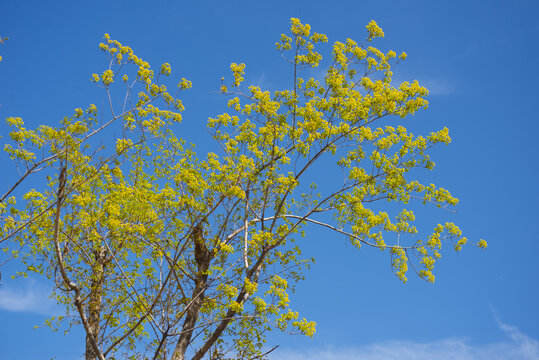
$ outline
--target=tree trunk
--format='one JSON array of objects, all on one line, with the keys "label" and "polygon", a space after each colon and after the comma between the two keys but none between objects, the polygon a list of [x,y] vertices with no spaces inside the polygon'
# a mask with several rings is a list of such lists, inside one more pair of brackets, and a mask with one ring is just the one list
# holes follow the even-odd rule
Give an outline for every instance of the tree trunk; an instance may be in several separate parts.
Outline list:
[{"label": "tree trunk", "polygon": [[211,258],[210,253],[206,247],[203,236],[203,232],[202,223],[193,229],[194,252],[195,260],[197,264],[197,274],[195,282],[195,287],[192,294],[191,301],[188,305],[187,313],[180,337],[177,343],[173,354],[171,360],[184,360],[186,351],[188,346],[191,341],[192,336],[198,317],[199,312],[204,300],[204,293],[206,288],[208,275],[207,274]]},{"label": "tree trunk", "polygon": [[[88,307],[88,328],[98,344],[100,325],[100,318],[102,302],[102,296],[104,276],[104,270],[106,258],[106,250],[103,246],[95,252],[96,261],[93,269],[92,280],[90,291]],[[89,334],[86,334],[86,345],[85,360],[97,360],[98,357],[93,348],[90,339]]]}]

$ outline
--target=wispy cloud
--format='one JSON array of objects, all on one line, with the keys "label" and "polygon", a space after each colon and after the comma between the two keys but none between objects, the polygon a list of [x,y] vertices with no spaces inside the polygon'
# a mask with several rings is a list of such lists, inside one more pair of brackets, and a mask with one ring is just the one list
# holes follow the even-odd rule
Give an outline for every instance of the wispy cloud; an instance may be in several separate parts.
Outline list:
[{"label": "wispy cloud", "polygon": [[511,360],[515,359],[524,360],[539,360],[539,341],[530,337],[523,333],[516,327],[508,325],[498,321],[499,328],[507,335],[507,340],[501,342],[485,344],[471,344],[468,340],[458,338],[448,339],[427,343],[420,343],[397,341],[392,341],[345,349],[329,348],[300,352],[284,349],[276,353],[273,358],[285,360],[388,360],[396,359],[405,360],[428,360],[432,359],[443,360]]},{"label": "wispy cloud", "polygon": [[263,72],[254,80],[253,85],[256,86],[260,87],[262,90],[266,90],[268,86],[268,82],[266,78],[266,74]]},{"label": "wispy cloud", "polygon": [[[392,80],[392,86],[398,88],[402,82],[407,81],[411,83],[412,81],[417,80],[421,86],[427,87],[430,96],[441,96],[454,94],[457,90],[455,82],[443,77],[416,77],[402,73],[394,76]],[[312,77],[323,85],[328,68],[317,68],[309,74],[306,78]]]},{"label": "wispy cloud", "polygon": [[3,283],[0,289],[0,309],[3,310],[13,312],[27,312],[36,313],[41,315],[52,316],[57,315],[59,310],[54,301],[49,298],[50,290],[33,279],[26,279],[23,282],[19,281],[20,286],[16,286],[14,282]]},{"label": "wispy cloud", "polygon": [[405,81],[411,82],[417,80],[421,86],[426,87],[429,91],[429,96],[438,96],[449,95],[455,93],[457,89],[455,83],[445,78],[437,77],[415,77],[412,75],[400,74],[393,77],[392,84],[393,86],[398,88],[401,83]]},{"label": "wispy cloud", "polygon": [[431,79],[433,78],[424,80],[418,79],[420,85],[425,86],[429,90],[429,94],[434,96],[439,95],[448,95],[454,93],[456,90],[454,84],[453,84],[447,80],[441,79]]}]

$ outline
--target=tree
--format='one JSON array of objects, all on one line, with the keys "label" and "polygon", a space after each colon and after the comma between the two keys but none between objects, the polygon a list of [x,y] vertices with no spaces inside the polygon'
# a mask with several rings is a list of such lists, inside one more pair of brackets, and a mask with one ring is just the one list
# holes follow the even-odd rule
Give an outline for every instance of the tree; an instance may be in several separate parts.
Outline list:
[{"label": "tree", "polygon": [[[302,258],[299,242],[306,227],[324,227],[347,239],[357,248],[366,245],[388,252],[395,274],[404,282],[410,260],[418,263],[420,277],[434,282],[433,267],[443,243],[451,241],[457,251],[468,241],[454,223],[439,224],[429,236],[420,238],[409,206],[416,202],[446,208],[459,202],[447,190],[411,179],[410,169],[435,167],[427,152],[435,144],[451,142],[446,128],[424,136],[414,136],[398,123],[428,105],[427,90],[415,81],[392,86],[392,66],[406,58],[406,54],[384,53],[369,44],[384,33],[373,20],[367,26],[367,39],[361,46],[351,39],[333,44],[332,57],[323,80],[299,76],[321,65],[322,56],[315,47],[327,42],[326,35],[311,32],[310,26],[291,18],[291,35],[282,35],[276,47],[290,65],[293,88],[271,93],[254,86],[242,88],[245,64],[231,64],[232,82],[222,81],[220,92],[228,98],[229,111],[207,121],[217,149],[200,159],[192,146],[174,134],[185,108],[179,96],[192,85],[182,78],[174,95],[166,84],[172,68],[165,62],[157,73],[129,47],[107,36],[99,47],[110,59],[109,68],[91,79],[107,93],[108,109],[99,109],[94,105],[77,109],[56,127],[42,125],[33,131],[25,128],[21,118],[8,118],[12,143],[4,148],[23,173],[0,199],[2,222],[1,244],[7,256],[23,263],[27,272],[41,274],[54,283],[53,297],[65,307],[65,314],[48,321],[50,327],[83,325],[86,336],[85,359],[129,358],[182,359],[265,358],[265,333],[274,329],[314,336],[315,325],[290,308],[289,294],[312,260]],[[347,174],[342,183],[318,189],[313,179],[322,159],[331,159]],[[373,205],[391,201],[401,210],[374,212]],[[31,176],[41,185],[40,189],[22,189]],[[14,194],[22,193],[17,203]],[[487,247],[482,239],[477,246]]]}]

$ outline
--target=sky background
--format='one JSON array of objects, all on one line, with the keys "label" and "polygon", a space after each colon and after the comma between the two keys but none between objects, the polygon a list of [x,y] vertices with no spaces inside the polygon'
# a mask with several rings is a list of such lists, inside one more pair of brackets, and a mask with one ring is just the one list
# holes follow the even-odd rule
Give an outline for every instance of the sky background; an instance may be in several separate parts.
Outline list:
[{"label": "sky background", "polygon": [[[420,134],[448,126],[453,144],[436,148],[432,156],[438,167],[421,178],[447,188],[461,200],[456,214],[421,210],[417,226],[432,228],[433,217],[457,223],[472,242],[461,253],[455,254],[449,245],[437,264],[435,284],[426,283],[410,272],[408,283],[402,284],[391,271],[387,254],[365,248],[358,250],[326,231],[311,231],[303,244],[307,256],[317,256],[317,261],[292,299],[292,307],[318,324],[314,338],[273,334],[269,344],[280,344],[272,359],[298,360],[467,359],[539,359],[539,238],[537,234],[539,197],[537,148],[539,129],[538,112],[539,2],[535,1],[251,1],[107,1],[4,1],[0,6],[0,36],[9,38],[0,48],[0,117],[21,116],[30,129],[42,124],[55,124],[75,108],[102,101],[102,95],[89,80],[92,73],[102,73],[107,61],[97,47],[104,33],[133,48],[135,53],[157,67],[164,62],[171,63],[174,75],[191,79],[194,88],[183,96],[186,109],[181,136],[196,144],[200,153],[210,146],[204,126],[207,118],[221,112],[227,100],[211,92],[218,90],[221,76],[230,77],[228,69],[231,62],[247,63],[247,82],[272,90],[290,87],[291,72],[273,46],[281,34],[288,31],[290,17],[298,17],[318,32],[327,34],[330,42],[350,38],[360,41],[366,37],[365,25],[373,18],[385,31],[385,38],[375,44],[382,49],[408,52],[408,60],[394,69],[396,81],[417,80],[431,90],[429,108],[403,123]],[[80,329],[66,335],[61,331],[52,333],[46,328],[32,329],[59,310],[48,298],[48,284],[37,278],[9,280],[14,264],[3,266],[0,293],[0,360],[63,359],[80,359],[84,341]],[[16,179],[15,169],[5,155],[0,155],[0,191]],[[481,238],[489,242],[487,251],[471,246]],[[1,144],[5,143],[9,131],[3,122],[0,126]]]}]

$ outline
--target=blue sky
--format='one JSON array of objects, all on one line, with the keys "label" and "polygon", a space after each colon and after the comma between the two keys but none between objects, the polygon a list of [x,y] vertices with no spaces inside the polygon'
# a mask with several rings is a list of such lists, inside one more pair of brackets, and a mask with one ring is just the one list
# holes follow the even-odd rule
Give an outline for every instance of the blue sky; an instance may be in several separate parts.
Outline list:
[{"label": "blue sky", "polygon": [[[539,359],[539,237],[537,136],[539,129],[537,106],[539,99],[537,67],[539,52],[539,3],[535,1],[266,1],[152,1],[107,1],[78,2],[10,1],[0,5],[0,36],[9,38],[0,48],[0,118],[22,116],[29,128],[42,124],[54,124],[77,108],[102,99],[89,80],[91,74],[103,70],[106,59],[96,47],[105,33],[132,47],[137,54],[155,66],[169,61],[175,72],[193,81],[193,89],[183,97],[186,108],[181,134],[201,152],[209,145],[204,121],[222,111],[225,100],[214,93],[222,76],[229,76],[228,68],[231,62],[247,63],[247,81],[272,90],[289,86],[289,71],[273,47],[280,34],[288,30],[290,17],[299,17],[316,31],[327,34],[330,41],[365,38],[365,25],[374,18],[385,32],[385,38],[376,44],[382,48],[408,52],[408,60],[395,69],[395,80],[418,80],[431,90],[429,109],[407,120],[405,125],[421,133],[447,126],[454,141],[450,146],[437,148],[432,155],[438,167],[423,178],[450,189],[461,201],[456,214],[441,214],[460,225],[470,240],[486,239],[489,245],[485,252],[472,246],[457,254],[447,251],[438,263],[436,284],[429,284],[410,274],[408,284],[402,284],[391,272],[387,255],[365,248],[358,251],[327,231],[312,231],[304,245],[307,256],[317,256],[317,261],[294,296],[293,306],[319,325],[314,339],[274,334],[269,342],[281,345],[273,358],[290,360],[473,359]],[[32,329],[58,310],[48,299],[48,284],[39,279],[9,280],[14,264],[1,268],[3,285],[0,289],[0,359],[78,359],[84,348],[80,329],[66,335],[61,331],[52,334],[47,328]],[[0,155],[0,189],[5,189],[15,178],[14,168],[5,155]],[[431,226],[431,211],[422,211],[424,226]],[[0,132],[3,144],[9,131],[2,122]]]}]

